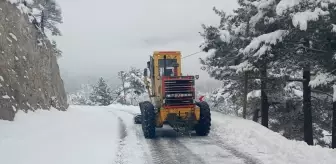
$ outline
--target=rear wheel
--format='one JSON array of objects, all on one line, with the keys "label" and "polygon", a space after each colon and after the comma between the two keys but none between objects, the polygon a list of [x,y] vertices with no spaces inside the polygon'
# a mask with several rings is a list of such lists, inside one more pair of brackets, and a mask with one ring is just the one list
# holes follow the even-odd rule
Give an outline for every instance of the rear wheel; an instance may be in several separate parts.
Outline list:
[{"label": "rear wheel", "polygon": [[143,102],[142,102],[140,106],[141,107],[142,123],[142,127],[145,138],[154,138],[155,136],[155,114],[154,107],[151,102],[147,101]]},{"label": "rear wheel", "polygon": [[206,136],[208,135],[210,131],[211,121],[211,116],[210,109],[209,105],[205,102],[204,101],[202,102],[197,102],[196,105],[200,107],[200,118],[197,125],[195,127],[196,134],[200,136]]}]

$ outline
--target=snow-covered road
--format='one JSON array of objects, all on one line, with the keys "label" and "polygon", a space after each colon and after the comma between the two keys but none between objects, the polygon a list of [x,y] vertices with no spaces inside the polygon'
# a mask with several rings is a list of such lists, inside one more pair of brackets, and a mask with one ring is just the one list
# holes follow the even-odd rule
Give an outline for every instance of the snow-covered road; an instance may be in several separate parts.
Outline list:
[{"label": "snow-covered road", "polygon": [[[142,156],[143,161],[147,163],[160,164],[174,164],[178,163],[185,164],[217,164],[227,163],[230,164],[239,164],[248,163],[250,164],[261,163],[260,161],[231,147],[223,142],[216,133],[212,133],[207,137],[200,137],[193,134],[185,136],[175,132],[174,130],[167,126],[161,129],[157,129],[157,139],[144,139],[142,132],[141,125],[135,125],[133,122],[133,116],[139,112],[136,110],[119,109],[121,108],[109,110],[112,112],[119,118],[121,118],[120,122],[122,122],[119,127],[122,131],[126,131],[127,136],[121,139],[121,147],[123,150],[119,151],[122,157],[118,156],[118,163],[142,163],[137,160],[133,160],[133,155],[137,155]],[[131,143],[136,141],[140,145],[139,149],[134,149],[135,145]]]},{"label": "snow-covered road", "polygon": [[51,111],[39,111],[26,114],[22,112],[18,114],[14,122],[0,121],[0,162],[6,164],[114,164],[155,164],[159,163],[166,164],[180,163],[185,164],[220,164],[224,163],[228,164],[259,163],[271,164],[310,163],[336,163],[336,153],[332,150],[315,146],[308,146],[304,142],[290,141],[275,133],[253,122],[212,112],[212,130],[209,136],[205,137],[180,135],[168,127],[157,129],[157,139],[147,139],[143,137],[141,126],[133,123],[133,115],[140,112],[138,107],[117,105],[106,107],[71,106],[67,112]]}]

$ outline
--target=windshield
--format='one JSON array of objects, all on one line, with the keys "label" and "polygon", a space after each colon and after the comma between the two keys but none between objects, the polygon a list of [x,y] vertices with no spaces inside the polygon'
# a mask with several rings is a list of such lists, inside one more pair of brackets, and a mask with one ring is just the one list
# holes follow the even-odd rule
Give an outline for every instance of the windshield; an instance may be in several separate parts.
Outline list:
[{"label": "windshield", "polygon": [[[176,75],[175,74],[174,67],[177,67],[177,59],[166,59],[166,72],[167,70],[166,75],[169,76],[178,76]],[[159,59],[159,70],[160,76],[164,74],[163,72],[164,70],[164,59]]]},{"label": "windshield", "polygon": [[[174,64],[177,64],[177,59],[166,59],[166,65],[167,69],[169,67],[174,67]],[[162,68],[164,67],[164,59],[159,59],[159,67]]]}]

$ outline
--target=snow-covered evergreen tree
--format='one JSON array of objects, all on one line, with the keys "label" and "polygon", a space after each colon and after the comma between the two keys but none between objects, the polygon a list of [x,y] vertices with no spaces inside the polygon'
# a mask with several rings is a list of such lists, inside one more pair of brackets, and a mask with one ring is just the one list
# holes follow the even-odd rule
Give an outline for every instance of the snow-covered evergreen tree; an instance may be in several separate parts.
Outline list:
[{"label": "snow-covered evergreen tree", "polygon": [[56,1],[57,0],[34,0],[34,4],[33,5],[34,9],[33,10],[33,14],[39,23],[42,30],[46,29],[50,31],[52,35],[59,36],[63,35],[61,33],[61,32],[57,26],[63,23],[62,11],[59,5]]},{"label": "snow-covered evergreen tree", "polygon": [[[323,83],[335,81],[330,71],[335,69],[334,58],[336,46],[332,46],[335,39],[335,0],[322,0],[318,1],[302,0],[293,1],[283,0],[276,1],[272,0],[238,0],[239,8],[235,10],[232,16],[215,8],[216,13],[221,17],[219,27],[205,26],[202,35],[205,41],[201,48],[207,52],[211,52],[211,55],[201,61],[211,76],[223,82],[223,86],[213,96],[213,102],[224,104],[225,111],[241,111],[243,96],[243,83],[242,78],[245,72],[249,74],[248,114],[260,110],[261,103],[260,99],[261,93],[259,88],[263,88],[266,98],[270,120],[269,124],[272,129],[281,133],[288,138],[297,139],[302,139],[303,122],[302,117],[302,82],[289,82],[287,78],[302,78],[302,69],[310,65],[318,75],[330,77],[326,80],[318,80]],[[322,130],[328,129],[325,122],[329,117],[326,110],[317,105],[327,101],[321,92],[313,92],[313,117],[315,138],[322,139]],[[323,144],[322,140],[318,143]]]},{"label": "snow-covered evergreen tree", "polygon": [[98,82],[93,88],[93,92],[91,93],[90,98],[91,102],[95,105],[104,106],[106,106],[111,104],[113,100],[112,92],[108,85],[106,84],[105,80],[101,77]]},{"label": "snow-covered evergreen tree", "polygon": [[57,36],[61,36],[61,32],[57,26],[63,22],[62,12],[61,8],[56,1],[57,0],[6,0],[13,4],[17,6],[17,7],[21,12],[22,13],[29,15],[28,16],[29,21],[34,25],[39,32],[36,37],[36,41],[38,46],[45,46],[46,44],[45,43],[50,41],[53,47],[53,51],[55,52],[55,57],[60,57],[62,53],[62,52],[57,46],[55,41],[51,42],[48,34]]},{"label": "snow-covered evergreen tree", "polygon": [[[123,73],[119,75],[119,78],[123,81],[124,85],[122,85],[117,89],[113,92],[117,95],[117,99],[116,102],[123,104],[136,105],[140,102],[148,99],[148,94],[147,94],[144,82],[144,78],[143,74],[141,70],[133,67],[131,67],[131,69],[127,72],[124,71]],[[124,100],[124,96],[125,98],[127,100]]]},{"label": "snow-covered evergreen tree", "polygon": [[90,96],[93,91],[93,86],[89,84],[82,84],[79,90],[73,93],[71,93],[67,95],[69,103],[69,104],[74,105],[93,105],[93,102],[91,102],[90,97]]}]

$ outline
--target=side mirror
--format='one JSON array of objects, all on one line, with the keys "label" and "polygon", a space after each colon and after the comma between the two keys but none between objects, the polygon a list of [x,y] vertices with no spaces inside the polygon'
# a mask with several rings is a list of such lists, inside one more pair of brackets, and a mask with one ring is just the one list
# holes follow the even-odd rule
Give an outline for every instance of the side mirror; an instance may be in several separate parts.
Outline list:
[{"label": "side mirror", "polygon": [[148,75],[147,68],[145,68],[144,71],[144,73],[143,73],[146,78]]},{"label": "side mirror", "polygon": [[196,80],[199,79],[199,75],[195,75],[195,78]]},{"label": "side mirror", "polygon": [[150,69],[150,62],[148,60],[147,64],[147,68]]}]

